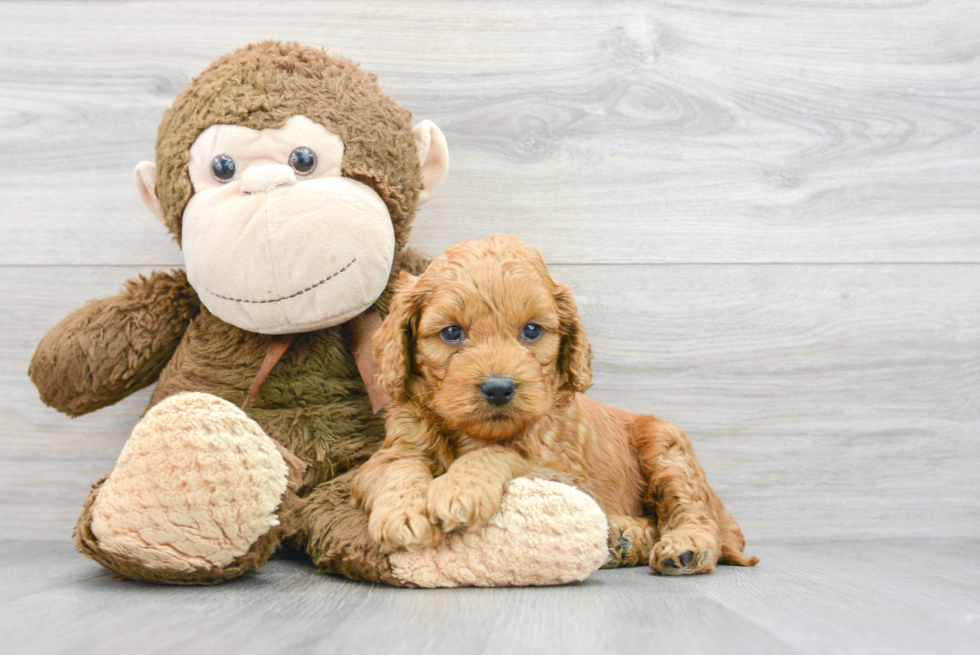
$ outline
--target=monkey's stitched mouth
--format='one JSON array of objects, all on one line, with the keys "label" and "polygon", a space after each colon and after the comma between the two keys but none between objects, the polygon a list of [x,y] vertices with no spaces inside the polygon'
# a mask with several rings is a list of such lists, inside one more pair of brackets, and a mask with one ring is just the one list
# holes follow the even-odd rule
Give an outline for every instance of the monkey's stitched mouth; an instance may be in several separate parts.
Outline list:
[{"label": "monkey's stitched mouth", "polygon": [[259,300],[241,299],[225,296],[214,292],[206,288],[207,292],[216,297],[236,302],[251,304],[262,304],[275,303],[297,297],[320,286],[330,280],[338,276],[352,266],[357,261],[355,256],[349,263],[339,270],[319,281],[301,290],[289,295],[274,299]]}]

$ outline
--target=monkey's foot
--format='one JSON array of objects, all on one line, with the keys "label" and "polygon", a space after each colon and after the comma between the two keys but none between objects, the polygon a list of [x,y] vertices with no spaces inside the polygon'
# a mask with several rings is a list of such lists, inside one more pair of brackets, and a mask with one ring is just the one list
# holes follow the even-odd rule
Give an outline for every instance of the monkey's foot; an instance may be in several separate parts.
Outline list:
[{"label": "monkey's foot", "polygon": [[682,526],[664,533],[654,547],[649,559],[650,567],[657,573],[664,575],[684,575],[708,573],[714,570],[720,554],[720,542],[717,534],[710,530],[697,525],[682,525]]},{"label": "monkey's foot", "polygon": [[[95,497],[91,509],[91,531],[100,551],[146,569],[173,572],[175,579],[157,580],[179,582],[210,582],[206,575],[184,579],[180,574],[196,574],[228,566],[251,550],[258,540],[280,523],[277,513],[290,476],[289,466],[273,441],[246,413],[224,400],[205,393],[187,393],[169,397],[151,409],[135,427],[114,468]],[[149,578],[126,571],[127,577]]]},{"label": "monkey's foot", "polygon": [[499,512],[481,528],[448,534],[442,544],[415,552],[401,551],[389,555],[393,574],[404,583],[425,587],[556,585],[581,580],[602,566],[608,556],[608,525],[604,513],[591,497],[574,487],[549,480],[518,478],[508,483]]}]

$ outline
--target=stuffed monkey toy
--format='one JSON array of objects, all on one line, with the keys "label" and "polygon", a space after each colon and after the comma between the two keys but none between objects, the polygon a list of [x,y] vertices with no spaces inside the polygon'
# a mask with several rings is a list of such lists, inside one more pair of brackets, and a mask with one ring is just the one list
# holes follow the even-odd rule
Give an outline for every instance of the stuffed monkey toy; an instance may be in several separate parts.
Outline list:
[{"label": "stuffed monkey toy", "polygon": [[443,133],[427,120],[412,128],[410,112],[383,93],[373,74],[319,49],[270,41],[247,47],[218,59],[180,93],[159,126],[155,164],[143,162],[136,168],[136,186],[147,207],[167,227],[183,250],[185,269],[129,280],[121,294],[89,303],[60,322],[42,340],[28,370],[45,403],[73,417],[92,412],[156,382],[149,409],[135,427],[111,473],[94,484],[74,532],[79,550],[123,578],[175,584],[208,584],[234,578],[262,566],[281,544],[304,550],[318,568],[352,578],[402,586],[558,584],[583,578],[607,561],[607,525],[596,503],[581,491],[552,480],[523,479],[513,482],[500,514],[482,530],[454,536],[428,551],[383,553],[368,535],[366,515],[349,500],[351,475],[383,442],[383,420],[374,410],[385,401],[374,380],[370,337],[387,309],[398,272],[421,273],[427,259],[405,246],[416,209],[437,191],[449,167]]}]

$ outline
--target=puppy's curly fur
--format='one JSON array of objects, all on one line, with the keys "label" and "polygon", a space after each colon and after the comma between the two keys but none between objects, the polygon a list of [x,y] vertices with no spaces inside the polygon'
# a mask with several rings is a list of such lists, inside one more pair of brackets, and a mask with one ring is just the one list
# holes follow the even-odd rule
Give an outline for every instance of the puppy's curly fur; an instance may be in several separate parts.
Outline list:
[{"label": "puppy's curly fur", "polygon": [[656,573],[673,574],[709,573],[718,562],[751,566],[759,560],[743,555],[744,539],[738,526],[709,485],[685,432],[668,422],[607,407],[582,394],[591,383],[591,351],[569,288],[553,281],[538,251],[509,236],[463,242],[443,253],[418,278],[403,273],[388,316],[375,339],[380,384],[394,398],[387,412],[387,436],[384,445],[361,469],[354,482],[354,497],[369,514],[369,533],[384,549],[416,549],[439,542],[444,533],[483,525],[498,511],[506,481],[543,469],[555,471],[591,492],[610,518],[612,563],[625,566],[646,561]]}]

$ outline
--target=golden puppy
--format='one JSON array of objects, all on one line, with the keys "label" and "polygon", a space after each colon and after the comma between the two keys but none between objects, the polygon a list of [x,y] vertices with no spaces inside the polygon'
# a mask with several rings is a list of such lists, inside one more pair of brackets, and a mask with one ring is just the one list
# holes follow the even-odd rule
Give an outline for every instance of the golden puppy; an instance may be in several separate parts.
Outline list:
[{"label": "golden puppy", "polygon": [[354,498],[369,514],[369,532],[386,549],[416,549],[439,542],[445,532],[482,525],[498,511],[506,482],[541,469],[555,471],[593,494],[609,517],[614,566],[646,561],[659,574],[709,573],[718,562],[752,566],[759,560],[743,556],[744,539],[738,526],[711,489],[686,434],[676,426],[656,418],[610,408],[582,394],[591,383],[590,348],[569,288],[554,282],[538,252],[509,236],[464,242],[446,251],[417,278],[403,273],[388,316],[375,337],[380,385],[394,398],[387,412],[387,436],[383,447],[365,463],[354,480]]}]

